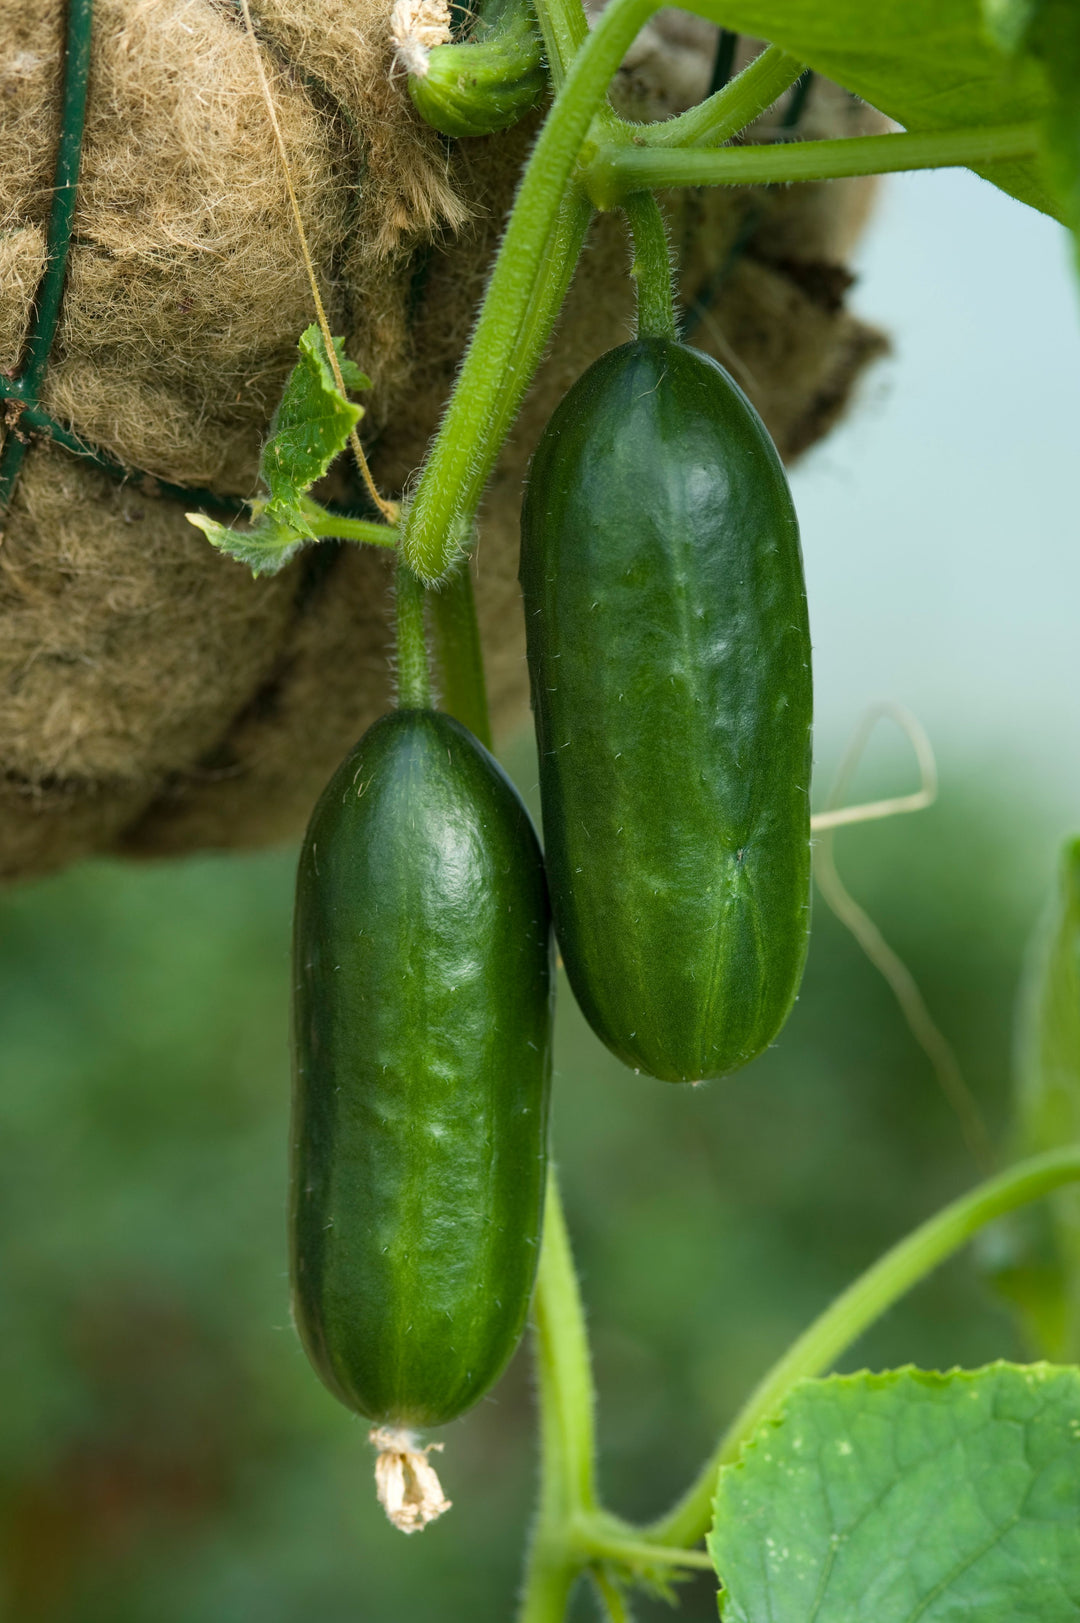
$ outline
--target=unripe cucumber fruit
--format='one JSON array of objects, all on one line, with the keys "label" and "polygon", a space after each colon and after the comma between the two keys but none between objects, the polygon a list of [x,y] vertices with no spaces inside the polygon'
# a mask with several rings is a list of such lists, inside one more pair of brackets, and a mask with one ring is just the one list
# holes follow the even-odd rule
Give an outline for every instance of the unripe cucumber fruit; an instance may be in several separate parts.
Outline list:
[{"label": "unripe cucumber fruit", "polygon": [[572,387],[551,418],[532,461],[523,513],[522,570],[548,876],[559,944],[574,993],[594,1030],[626,1064],[670,1081],[723,1076],[749,1061],[774,1039],[793,1005],[804,963],[808,928],[811,689],[809,632],[797,522],[782,465],[762,421],[727,373],[708,356],[671,340],[648,336],[603,355]]},{"label": "unripe cucumber fruit", "polygon": [[488,135],[512,127],[539,102],[547,87],[540,33],[527,0],[496,0],[480,10],[469,41],[432,47],[426,56],[425,73],[410,72],[408,82],[410,97],[424,120],[444,134],[458,138]]},{"label": "unripe cucumber fruit", "polygon": [[321,1379],[344,1404],[379,1423],[424,1427],[448,1422],[478,1400],[500,1375],[522,1335],[537,1264],[545,1182],[552,1012],[551,931],[542,860],[528,813],[503,771],[460,723],[431,710],[400,710],[377,721],[335,773],[312,815],[299,863],[294,930],[292,1191],[291,1227],[294,1316],[306,1350]]}]

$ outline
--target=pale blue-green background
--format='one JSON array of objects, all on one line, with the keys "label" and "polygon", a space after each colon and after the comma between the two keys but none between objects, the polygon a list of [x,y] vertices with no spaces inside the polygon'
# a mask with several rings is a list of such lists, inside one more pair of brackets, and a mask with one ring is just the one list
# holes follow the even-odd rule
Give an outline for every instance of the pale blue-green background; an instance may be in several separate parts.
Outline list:
[{"label": "pale blue-green background", "polygon": [[857,256],[856,309],[890,333],[894,353],[869,374],[851,418],[805,460],[792,479],[803,531],[814,643],[819,755],[830,756],[865,704],[880,697],[901,700],[918,712],[944,755],[1010,774],[1034,775],[1059,821],[1080,823],[1080,311],[1064,230],[964,170],[894,177],[883,185],[876,219]]}]

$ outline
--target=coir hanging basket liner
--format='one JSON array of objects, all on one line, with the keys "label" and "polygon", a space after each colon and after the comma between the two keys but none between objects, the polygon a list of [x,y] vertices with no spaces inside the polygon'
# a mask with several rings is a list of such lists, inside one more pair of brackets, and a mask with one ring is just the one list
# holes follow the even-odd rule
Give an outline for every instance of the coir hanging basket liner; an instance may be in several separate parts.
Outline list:
[{"label": "coir hanging basket liner", "polygon": [[[259,447],[313,306],[244,19],[231,0],[95,0],[84,132],[61,310],[31,414],[13,399],[40,304],[62,132],[70,21],[66,0],[37,0],[0,11],[0,370],[7,380],[7,436],[21,440],[0,560],[0,871],[9,878],[45,872],[92,852],[161,853],[262,844],[295,835],[334,765],[388,700],[388,555],[339,543],[312,548],[278,576],[257,581],[208,546],[170,486],[193,488],[236,508],[253,493]],[[389,0],[259,0],[253,12],[331,325],[373,382],[362,427],[379,486],[396,495],[419,463],[448,394],[536,121],[495,137],[450,143],[419,122],[393,59]],[[845,311],[846,258],[867,210],[867,182],[785,189],[687,191],[667,198],[690,340],[720,358],[751,396],[788,459],[828,429],[882,338]],[[597,221],[554,340],[486,496],[473,568],[497,731],[504,736],[524,717],[527,692],[515,561],[521,481],[531,448],[556,401],[594,356],[629,336],[632,309],[624,226],[615,215]],[[640,35],[614,89],[621,111],[640,120],[667,116],[699,101],[708,87],[716,30],[672,11]],[[799,115],[807,137],[880,129],[878,115],[817,79]],[[113,471],[77,453],[91,448]]]}]

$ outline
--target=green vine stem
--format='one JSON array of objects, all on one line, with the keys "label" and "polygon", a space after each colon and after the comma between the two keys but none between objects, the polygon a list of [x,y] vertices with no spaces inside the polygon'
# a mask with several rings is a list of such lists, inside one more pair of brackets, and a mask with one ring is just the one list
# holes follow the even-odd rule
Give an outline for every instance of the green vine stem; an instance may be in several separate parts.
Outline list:
[{"label": "green vine stem", "polygon": [[[605,107],[609,83],[637,32],[659,6],[659,0],[612,0],[574,57],[526,167],[479,317],[444,419],[420,479],[403,531],[403,550],[412,568],[428,582],[442,578],[454,557],[454,534],[463,516],[472,515],[509,426],[552,329],[573,266],[567,267],[568,250],[583,242],[588,207],[570,180],[593,118]],[[692,0],[688,8],[715,22],[711,0]],[[620,128],[611,113],[600,121],[600,135],[611,137]]]},{"label": "green vine stem", "polygon": [[539,1508],[530,1546],[518,1623],[561,1623],[574,1584],[584,1562],[572,1538],[574,1522],[591,1518],[595,1511],[594,1442],[594,1396],[587,1331],[554,1169],[549,1173],[543,1235],[534,1308],[541,1453]]},{"label": "green vine stem", "polygon": [[[576,165],[583,160],[591,200],[602,208],[614,207],[630,192],[670,185],[753,184],[996,161],[1032,153],[1036,136],[1032,126],[877,137],[719,151],[649,146],[632,126],[621,124],[605,105],[609,83],[637,32],[659,6],[659,0],[612,0],[573,58],[526,167],[479,317],[445,416],[422,474],[403,530],[402,547],[411,567],[427,582],[439,581],[452,563],[460,521],[473,515],[506,433],[552,329],[587,225],[586,207],[571,179]],[[719,0],[687,0],[686,9],[718,23]],[[741,97],[741,77],[717,95]],[[789,58],[780,79],[797,66]],[[720,126],[713,122],[709,137],[715,139]],[[595,134],[583,152],[593,122]],[[544,26],[554,30],[552,13]],[[568,37],[555,54],[569,48]]]},{"label": "green vine stem", "polygon": [[772,144],[720,149],[604,146],[595,154],[583,179],[591,199],[602,210],[618,206],[627,194],[645,188],[717,185],[756,185],[814,181],[922,169],[981,165],[1031,156],[1037,150],[1037,130],[1034,124],[1015,125]]},{"label": "green vine stem", "polygon": [[430,708],[431,693],[425,620],[425,587],[402,559],[398,563],[395,588],[396,600],[396,642],[397,700],[400,709]]},{"label": "green vine stem", "polygon": [[673,294],[671,254],[664,220],[657,202],[651,192],[637,192],[626,197],[623,206],[632,231],[633,255],[631,273],[637,287],[637,323],[639,336],[653,336],[676,339],[677,333]]},{"label": "green vine stem", "polygon": [[593,208],[576,186],[550,213],[545,208],[535,242],[522,245],[513,229],[521,199],[520,193],[453,395],[417,487],[404,529],[403,548],[413,568],[432,583],[443,577],[457,552],[455,536],[474,514],[505,437],[552,332],[583,245]]},{"label": "green vine stem", "polygon": [[304,513],[312,533],[318,539],[334,539],[387,548],[396,548],[400,534],[395,526],[375,521],[357,519],[334,513],[324,509],[319,516],[312,516],[309,510]]},{"label": "green vine stem", "polygon": [[461,722],[490,750],[492,744],[482,652],[476,615],[469,558],[464,557],[441,587],[428,595],[441,678],[442,708]]},{"label": "green vine stem", "polygon": [[756,57],[738,76],[697,106],[680,115],[657,124],[634,128],[635,142],[650,147],[708,147],[721,145],[752,123],[778,99],[803,73],[803,64],[774,45],[770,46]]},{"label": "green vine stem", "polygon": [[536,14],[544,40],[548,69],[553,87],[557,92],[564,81],[568,67],[588,34],[587,18],[580,0],[536,0]]},{"label": "green vine stem", "polygon": [[592,1575],[598,1598],[609,1623],[634,1623],[625,1596],[603,1568],[598,1568]]},{"label": "green vine stem", "polygon": [[627,1569],[669,1570],[676,1568],[695,1570],[709,1570],[713,1564],[705,1551],[673,1547],[649,1541],[632,1525],[600,1512],[577,1527],[575,1542],[579,1550],[594,1561],[602,1561]]},{"label": "green vine stem", "polygon": [[780,1404],[798,1379],[824,1374],[852,1343],[904,1294],[989,1223],[1080,1178],[1080,1144],[1066,1149],[1025,1160],[959,1198],[903,1239],[848,1288],[789,1348],[747,1399],[686,1495],[668,1515],[643,1532],[646,1539],[663,1544],[694,1545],[710,1528],[718,1467],[737,1458],[743,1444]]}]

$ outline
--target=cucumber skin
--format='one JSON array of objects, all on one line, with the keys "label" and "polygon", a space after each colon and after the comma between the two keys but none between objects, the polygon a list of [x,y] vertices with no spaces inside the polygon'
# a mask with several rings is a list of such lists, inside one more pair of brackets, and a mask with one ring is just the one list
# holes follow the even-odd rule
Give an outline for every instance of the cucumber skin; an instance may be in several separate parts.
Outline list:
[{"label": "cucumber skin", "polygon": [[707,356],[665,338],[643,338],[607,353],[583,374],[553,414],[533,458],[523,510],[522,579],[548,872],[557,936],[572,988],[592,1028],[624,1063],[668,1081],[693,1081],[728,1074],[757,1055],[776,1035],[793,1005],[805,960],[809,922],[810,642],[797,522],[780,459],[757,413],[723,369]]},{"label": "cucumber skin", "polygon": [[429,51],[426,76],[409,75],[408,86],[412,102],[424,120],[445,135],[457,138],[479,137],[501,132],[515,125],[540,102],[548,87],[539,28],[526,0],[510,0],[481,6],[470,40],[434,47]]},{"label": "cucumber skin", "polygon": [[538,1258],[545,1184],[553,995],[550,913],[539,846],[527,810],[498,765],[459,723],[434,711],[411,710],[386,715],[371,728],[331,779],[311,818],[298,869],[294,937],[291,1243],[294,1317],[306,1351],[321,1379],[343,1403],[376,1422],[410,1426],[442,1425],[476,1402],[501,1374],[523,1332]]}]

